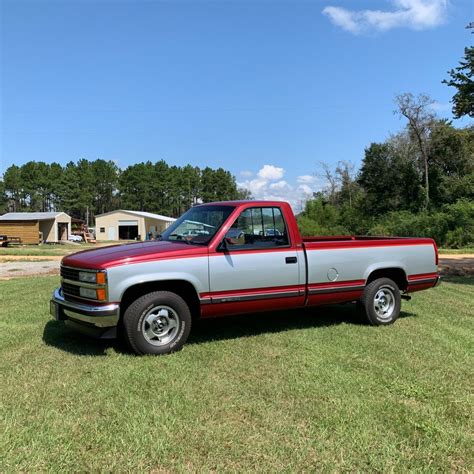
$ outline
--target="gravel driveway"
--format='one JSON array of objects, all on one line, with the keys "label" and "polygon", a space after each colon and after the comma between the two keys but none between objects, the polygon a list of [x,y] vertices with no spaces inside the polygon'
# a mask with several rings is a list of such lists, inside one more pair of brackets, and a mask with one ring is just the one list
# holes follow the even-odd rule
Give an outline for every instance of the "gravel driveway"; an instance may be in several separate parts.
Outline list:
[{"label": "gravel driveway", "polygon": [[60,259],[43,261],[45,259],[37,259],[40,261],[25,261],[24,257],[16,262],[12,262],[10,257],[5,261],[0,260],[0,279],[4,280],[19,277],[39,275],[59,275]]}]

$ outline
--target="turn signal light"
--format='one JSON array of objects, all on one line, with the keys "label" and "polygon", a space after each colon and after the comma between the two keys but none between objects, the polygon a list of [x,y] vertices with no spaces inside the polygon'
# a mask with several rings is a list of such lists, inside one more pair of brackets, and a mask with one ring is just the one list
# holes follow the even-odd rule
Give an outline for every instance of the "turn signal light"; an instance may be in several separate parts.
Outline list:
[{"label": "turn signal light", "polygon": [[106,274],[103,272],[97,272],[96,275],[96,283],[102,285],[106,283]]},{"label": "turn signal light", "polygon": [[96,290],[97,296],[97,300],[106,300],[106,290],[104,289],[98,289]]}]

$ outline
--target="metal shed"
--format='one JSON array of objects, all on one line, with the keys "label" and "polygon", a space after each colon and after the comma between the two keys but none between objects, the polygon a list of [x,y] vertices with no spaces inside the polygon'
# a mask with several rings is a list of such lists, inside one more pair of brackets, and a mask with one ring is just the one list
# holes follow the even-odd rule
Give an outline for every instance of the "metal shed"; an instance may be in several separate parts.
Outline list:
[{"label": "metal shed", "polygon": [[50,242],[67,241],[69,237],[71,228],[71,217],[63,212],[11,212],[0,216],[0,235],[5,235],[9,237],[18,237],[23,244],[37,244],[43,242]]},{"label": "metal shed", "polygon": [[176,219],[153,213],[141,211],[121,210],[117,210],[95,216],[96,230],[95,228],[97,241],[112,240],[146,240],[155,237],[163,232]]}]

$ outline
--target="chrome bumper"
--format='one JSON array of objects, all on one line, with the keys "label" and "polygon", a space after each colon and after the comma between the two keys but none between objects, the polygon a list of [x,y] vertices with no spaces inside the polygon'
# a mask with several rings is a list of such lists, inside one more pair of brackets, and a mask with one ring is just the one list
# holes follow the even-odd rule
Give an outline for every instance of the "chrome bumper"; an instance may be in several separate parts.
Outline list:
[{"label": "chrome bumper", "polygon": [[107,328],[117,326],[119,319],[119,305],[115,303],[101,306],[96,306],[66,301],[59,287],[53,293],[51,301],[51,312],[54,317],[59,320],[71,320],[94,325],[98,328]]}]

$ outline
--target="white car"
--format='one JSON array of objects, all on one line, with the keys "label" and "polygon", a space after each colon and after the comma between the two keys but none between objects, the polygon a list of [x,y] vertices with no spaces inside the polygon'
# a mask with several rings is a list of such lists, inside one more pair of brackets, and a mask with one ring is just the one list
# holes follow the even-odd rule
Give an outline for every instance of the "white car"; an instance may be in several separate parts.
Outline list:
[{"label": "white car", "polygon": [[74,242],[82,242],[83,240],[82,236],[71,234],[68,239],[69,241]]}]

